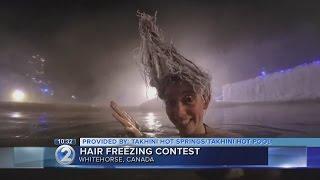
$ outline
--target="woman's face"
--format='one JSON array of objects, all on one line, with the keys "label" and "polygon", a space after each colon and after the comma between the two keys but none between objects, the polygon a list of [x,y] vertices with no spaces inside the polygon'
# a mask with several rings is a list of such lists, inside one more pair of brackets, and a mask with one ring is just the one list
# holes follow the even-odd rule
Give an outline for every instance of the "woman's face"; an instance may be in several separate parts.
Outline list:
[{"label": "woman's face", "polygon": [[163,101],[164,99],[166,107],[166,112],[169,118],[173,123],[179,131],[181,135],[195,135],[205,133],[200,131],[204,131],[203,120],[204,113],[208,106],[209,102],[205,102],[204,98],[199,94],[195,93],[192,87],[189,83],[183,82],[179,82],[177,83],[173,83],[169,85],[165,88]]}]

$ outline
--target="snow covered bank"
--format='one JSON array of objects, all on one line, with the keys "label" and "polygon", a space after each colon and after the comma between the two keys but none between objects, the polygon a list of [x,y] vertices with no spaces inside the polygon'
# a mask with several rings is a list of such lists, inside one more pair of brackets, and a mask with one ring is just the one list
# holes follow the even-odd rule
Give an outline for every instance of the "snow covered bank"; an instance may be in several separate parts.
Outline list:
[{"label": "snow covered bank", "polygon": [[230,102],[268,102],[285,101],[308,100],[320,99],[320,61],[315,61],[309,64],[304,64],[288,70],[274,73],[235,83],[224,85],[222,89],[223,97],[223,101]]}]

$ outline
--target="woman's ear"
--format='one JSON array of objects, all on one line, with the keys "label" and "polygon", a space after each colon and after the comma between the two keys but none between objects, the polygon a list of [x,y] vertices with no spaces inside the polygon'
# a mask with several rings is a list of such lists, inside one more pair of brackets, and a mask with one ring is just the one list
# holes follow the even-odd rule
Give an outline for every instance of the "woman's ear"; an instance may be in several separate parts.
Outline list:
[{"label": "woman's ear", "polygon": [[203,96],[204,104],[204,109],[207,109],[209,105],[211,99],[211,95],[209,95],[207,99]]}]

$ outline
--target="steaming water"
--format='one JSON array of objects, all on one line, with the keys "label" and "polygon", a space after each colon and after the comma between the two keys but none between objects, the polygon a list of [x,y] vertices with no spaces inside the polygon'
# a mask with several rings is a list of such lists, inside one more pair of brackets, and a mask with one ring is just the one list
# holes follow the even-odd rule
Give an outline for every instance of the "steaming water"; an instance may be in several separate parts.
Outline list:
[{"label": "steaming water", "polygon": [[[37,146],[48,146],[53,145],[53,138],[60,138],[100,137],[123,137],[125,134],[122,127],[111,115],[111,109],[77,108],[64,106],[60,107],[58,105],[48,108],[41,108],[41,105],[36,105],[28,104],[22,107],[16,106],[5,107],[7,105],[1,105],[0,112],[0,146]],[[243,105],[224,107],[217,107],[207,113],[205,122],[210,126],[214,128],[227,130],[240,133],[245,136],[256,137],[320,137],[320,103],[302,103],[300,104],[255,105]],[[129,110],[129,113],[142,125],[144,132],[151,136],[161,137],[166,136],[178,136],[178,132],[167,118],[163,111],[147,111]]]},{"label": "steaming water", "polygon": [[208,125],[222,129],[238,132],[246,136],[255,137],[253,136],[260,137],[320,137],[320,102],[302,102],[300,103],[291,103],[271,104],[241,105],[217,108],[213,111],[208,113],[206,117],[214,117],[214,121],[208,121]]}]

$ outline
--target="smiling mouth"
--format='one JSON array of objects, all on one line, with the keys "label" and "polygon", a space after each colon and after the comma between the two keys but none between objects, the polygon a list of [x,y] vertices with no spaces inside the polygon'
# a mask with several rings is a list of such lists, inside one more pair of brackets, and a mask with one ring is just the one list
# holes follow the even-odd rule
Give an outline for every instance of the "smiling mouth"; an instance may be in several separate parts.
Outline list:
[{"label": "smiling mouth", "polygon": [[180,125],[185,127],[186,126],[191,122],[191,119],[186,119],[188,120],[182,120],[180,123]]}]

